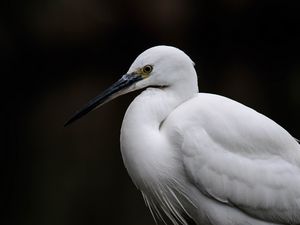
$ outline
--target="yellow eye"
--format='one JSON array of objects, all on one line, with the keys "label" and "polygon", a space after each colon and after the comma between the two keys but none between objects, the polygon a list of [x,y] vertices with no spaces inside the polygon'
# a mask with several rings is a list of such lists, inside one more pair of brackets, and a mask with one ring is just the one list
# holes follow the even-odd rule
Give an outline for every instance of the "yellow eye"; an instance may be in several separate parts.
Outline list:
[{"label": "yellow eye", "polygon": [[150,74],[152,72],[153,68],[153,66],[151,65],[147,65],[142,68],[142,72],[145,74]]}]

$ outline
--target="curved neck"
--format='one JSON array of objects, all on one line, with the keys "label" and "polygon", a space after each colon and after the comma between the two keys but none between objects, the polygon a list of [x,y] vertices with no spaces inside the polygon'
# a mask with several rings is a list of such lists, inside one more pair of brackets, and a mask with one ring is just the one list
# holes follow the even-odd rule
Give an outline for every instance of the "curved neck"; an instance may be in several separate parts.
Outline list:
[{"label": "curved neck", "polygon": [[133,125],[132,129],[138,129],[145,126],[154,128],[158,131],[161,124],[174,109],[179,105],[189,99],[193,97],[198,91],[198,86],[193,87],[189,84],[183,83],[178,83],[177,85],[169,86],[161,88],[148,88],[139,95],[134,100],[130,105],[125,115],[122,128],[129,128]]},{"label": "curved neck", "polygon": [[[177,153],[173,151],[167,139],[160,131],[161,124],[172,111],[179,105],[188,99],[193,97],[197,93],[198,88],[183,87],[181,83],[181,87],[166,87],[161,89],[157,88],[149,88],[142,92],[131,104],[128,109],[124,118],[121,130],[121,150],[124,163],[130,175],[138,187],[139,186],[143,185],[143,178],[151,176],[153,179],[158,179],[163,172],[170,170],[173,161],[175,160],[174,165],[178,164]],[[154,178],[153,174],[158,174]]]}]

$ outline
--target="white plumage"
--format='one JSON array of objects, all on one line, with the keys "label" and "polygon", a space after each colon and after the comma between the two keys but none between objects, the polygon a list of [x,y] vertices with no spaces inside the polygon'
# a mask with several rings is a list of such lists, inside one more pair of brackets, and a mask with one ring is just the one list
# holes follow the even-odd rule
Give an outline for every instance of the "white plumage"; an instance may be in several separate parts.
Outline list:
[{"label": "white plumage", "polygon": [[146,88],[130,105],[124,118],[121,130],[121,150],[125,165],[133,181],[142,193],[146,203],[154,215],[163,218],[163,214],[167,215],[174,224],[186,224],[185,215],[191,216],[197,224],[226,225],[243,225],[300,224],[300,148],[298,143],[287,131],[270,119],[259,113],[233,100],[217,95],[202,93],[198,93],[197,78],[193,63],[187,55],[177,48],[165,46],[159,46],[148,49],[144,52],[134,61],[127,74],[107,91],[94,99],[71,119],[68,124],[94,108],[120,95],[137,89]]}]

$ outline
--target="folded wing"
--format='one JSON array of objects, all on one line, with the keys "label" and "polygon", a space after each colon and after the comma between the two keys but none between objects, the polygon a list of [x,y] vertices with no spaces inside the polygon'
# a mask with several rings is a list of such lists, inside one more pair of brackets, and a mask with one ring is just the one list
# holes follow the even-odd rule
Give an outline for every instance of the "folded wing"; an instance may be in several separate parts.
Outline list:
[{"label": "folded wing", "polygon": [[300,224],[300,147],[296,140],[286,131],[272,120],[253,110],[232,100],[220,96],[207,94],[199,94],[198,96],[179,107],[170,115],[165,124],[170,134],[175,132],[180,137],[179,141],[184,165],[187,175],[200,192],[219,202],[238,208],[246,214],[259,219],[275,223]]}]

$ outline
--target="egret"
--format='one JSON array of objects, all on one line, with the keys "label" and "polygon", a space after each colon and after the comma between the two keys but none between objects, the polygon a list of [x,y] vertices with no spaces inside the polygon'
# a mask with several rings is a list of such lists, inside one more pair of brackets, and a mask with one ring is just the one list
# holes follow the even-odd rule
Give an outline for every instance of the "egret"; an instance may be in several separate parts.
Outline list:
[{"label": "egret", "polygon": [[142,194],[147,205],[155,218],[169,218],[173,224],[187,224],[186,218],[190,216],[197,224],[224,225],[269,225],[300,224],[300,145],[286,130],[272,120],[252,109],[231,99],[214,94],[202,93],[198,92],[197,76],[193,62],[187,54],[177,48],[168,46],[156,46],[145,51],[138,56],[129,69],[119,80],[101,94],[90,101],[69,120],[65,125],[69,124],[96,108],[123,94],[140,89],[145,89],[142,93],[136,97],[127,110],[122,124],[120,142],[123,160],[129,174],[135,184]]}]

